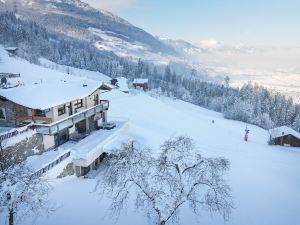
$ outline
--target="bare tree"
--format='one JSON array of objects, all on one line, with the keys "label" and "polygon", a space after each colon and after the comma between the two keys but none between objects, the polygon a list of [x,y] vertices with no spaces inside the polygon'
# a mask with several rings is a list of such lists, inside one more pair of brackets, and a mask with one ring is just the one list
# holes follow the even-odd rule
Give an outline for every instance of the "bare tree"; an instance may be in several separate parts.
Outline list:
[{"label": "bare tree", "polygon": [[198,215],[202,208],[215,212],[220,212],[226,221],[233,207],[230,189],[223,178],[224,173],[229,170],[229,161],[223,158],[205,158],[200,155],[195,147],[193,140],[188,137],[180,136],[166,141],[160,148],[161,152],[159,156],[155,158],[149,148],[143,149],[137,146],[134,142],[124,143],[120,149],[116,149],[112,155],[105,159],[104,172],[104,177],[98,183],[96,188],[100,189],[112,199],[112,203],[110,207],[111,212],[118,216],[121,211],[130,199],[130,194],[133,193],[136,208],[144,211],[151,223],[161,225],[168,223],[179,221],[179,210],[186,204]]},{"label": "bare tree", "polygon": [[18,219],[24,218],[24,216],[32,216],[37,217],[42,215],[42,213],[54,211],[54,206],[50,204],[48,200],[48,195],[50,188],[49,184],[43,177],[34,176],[31,170],[26,166],[24,162],[20,161],[15,151],[7,151],[0,144],[0,209],[8,214],[8,224],[11,225],[15,224]]}]

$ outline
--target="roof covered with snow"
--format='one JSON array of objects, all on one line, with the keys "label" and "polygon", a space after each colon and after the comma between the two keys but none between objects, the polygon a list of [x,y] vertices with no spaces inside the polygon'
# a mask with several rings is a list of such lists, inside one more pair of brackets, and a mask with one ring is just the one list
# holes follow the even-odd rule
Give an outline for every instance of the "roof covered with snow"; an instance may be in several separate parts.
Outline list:
[{"label": "roof covered with snow", "polygon": [[40,59],[41,66],[32,64],[25,60],[17,57],[9,57],[9,54],[5,51],[4,47],[0,45],[0,56],[1,60],[0,65],[0,73],[11,73],[20,74],[20,77],[14,81],[10,78],[9,82],[20,86],[7,89],[0,89],[0,96],[2,96],[9,100],[32,109],[46,109],[69,102],[74,100],[83,98],[89,96],[105,82],[109,82],[110,78],[103,74],[97,72],[85,70],[59,65],[44,59]]},{"label": "roof covered with snow", "polygon": [[136,84],[141,84],[148,83],[148,79],[144,79],[138,78],[140,79],[134,79],[133,83]]},{"label": "roof covered with snow", "polygon": [[272,138],[276,138],[288,135],[292,135],[297,138],[300,139],[300,133],[299,133],[291,128],[286,126],[283,126],[279,127],[269,130],[271,137]]},{"label": "roof covered with snow", "polygon": [[17,47],[6,47],[5,50],[10,51],[14,51],[18,49]]},{"label": "roof covered with snow", "polygon": [[66,103],[72,101],[86,97],[90,95],[100,87],[102,83],[96,82],[92,80],[83,80],[82,82],[70,81],[64,81],[49,83],[43,83],[30,85],[20,86],[15,88],[5,89],[0,89],[0,95],[11,101],[23,106],[34,109],[39,109],[43,110]]}]

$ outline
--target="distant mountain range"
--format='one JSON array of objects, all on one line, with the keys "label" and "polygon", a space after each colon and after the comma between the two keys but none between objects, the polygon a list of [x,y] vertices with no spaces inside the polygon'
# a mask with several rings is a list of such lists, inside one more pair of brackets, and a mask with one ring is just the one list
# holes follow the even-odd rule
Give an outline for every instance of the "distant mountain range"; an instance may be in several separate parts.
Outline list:
[{"label": "distant mountain range", "polygon": [[[88,42],[103,47],[101,50],[113,51],[117,48],[112,49],[108,47],[113,44],[119,49],[120,56],[127,56],[131,53],[138,56],[151,52],[157,54],[177,56],[179,55],[177,51],[150,34],[139,28],[131,24],[127,21],[104,10],[99,10],[95,9],[89,5],[78,0],[0,0],[0,11],[12,11],[17,9],[17,14],[24,20],[29,20],[34,21],[48,29],[50,31],[58,32],[73,38]],[[107,43],[110,42],[115,41],[112,43]]]}]

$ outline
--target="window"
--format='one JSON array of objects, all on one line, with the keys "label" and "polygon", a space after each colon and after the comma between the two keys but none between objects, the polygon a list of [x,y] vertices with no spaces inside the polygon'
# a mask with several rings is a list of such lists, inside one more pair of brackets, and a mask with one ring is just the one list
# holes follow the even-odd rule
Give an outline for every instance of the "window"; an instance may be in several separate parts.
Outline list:
[{"label": "window", "polygon": [[99,95],[97,94],[95,95],[94,96],[94,104],[95,106],[99,104]]},{"label": "window", "polygon": [[83,107],[83,99],[79,99],[81,100],[77,100],[74,104],[74,108],[76,109],[80,109],[79,108]]},{"label": "window", "polygon": [[58,107],[58,116],[62,115],[66,113],[66,105],[65,105]]},{"label": "window", "polygon": [[5,109],[4,108],[0,108],[0,120],[6,120],[6,116]]},{"label": "window", "polygon": [[36,109],[34,115],[36,116],[45,117],[46,116],[46,112],[47,111],[43,110]]}]

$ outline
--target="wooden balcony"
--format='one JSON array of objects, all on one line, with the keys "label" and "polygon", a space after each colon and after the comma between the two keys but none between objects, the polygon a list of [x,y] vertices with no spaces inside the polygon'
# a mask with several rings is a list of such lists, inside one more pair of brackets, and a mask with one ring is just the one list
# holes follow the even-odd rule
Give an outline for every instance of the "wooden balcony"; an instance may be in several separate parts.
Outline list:
[{"label": "wooden balcony", "polygon": [[73,126],[77,123],[90,117],[95,115],[100,112],[102,112],[108,110],[109,106],[109,101],[107,100],[102,100],[101,99],[100,104],[97,105],[76,113],[65,118],[61,120],[52,122],[50,123],[37,123],[39,122],[34,123],[34,125],[37,129],[37,133],[49,135],[52,135],[57,133],[60,131]]},{"label": "wooden balcony", "polygon": [[35,123],[40,123],[44,124],[42,123],[48,124],[52,123],[52,119],[47,117],[37,116],[24,116],[16,119],[16,124],[19,125],[24,124],[22,123],[27,123],[31,121]]}]

